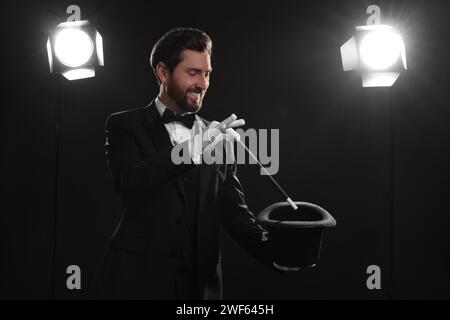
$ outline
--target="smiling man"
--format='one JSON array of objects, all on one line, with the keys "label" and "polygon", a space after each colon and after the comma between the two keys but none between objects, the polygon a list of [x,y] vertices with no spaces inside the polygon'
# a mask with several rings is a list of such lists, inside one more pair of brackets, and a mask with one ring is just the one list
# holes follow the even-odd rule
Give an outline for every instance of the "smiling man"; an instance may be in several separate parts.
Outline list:
[{"label": "smiling man", "polygon": [[269,265],[272,261],[267,239],[267,232],[255,222],[254,216],[247,207],[241,185],[236,175],[236,164],[209,165],[189,163],[175,164],[171,158],[173,148],[182,144],[189,145],[189,152],[192,160],[208,146],[209,140],[198,150],[190,144],[203,131],[215,128],[222,131],[243,124],[233,116],[221,122],[208,122],[196,114],[200,110],[210,82],[212,43],[208,35],[199,30],[190,28],[178,28],[168,32],[156,43],[152,51],[150,61],[159,85],[159,95],[147,107],[115,113],[108,117],[106,125],[106,154],[108,165],[114,179],[115,186],[123,201],[121,218],[112,236],[99,279],[100,296],[108,298],[194,299],[222,299],[221,262],[219,240],[219,229],[221,224],[231,236],[257,259]]},{"label": "smiling man", "polygon": [[181,61],[175,67],[160,61],[155,66],[155,61],[159,60],[157,54],[157,47],[154,48],[151,63],[160,82],[160,90],[159,97],[161,101],[168,109],[177,114],[188,112],[198,112],[202,106],[203,99],[209,86],[209,78],[212,70],[210,60],[211,52],[211,48],[207,49],[209,51],[200,52],[190,49],[183,50],[180,54]]}]

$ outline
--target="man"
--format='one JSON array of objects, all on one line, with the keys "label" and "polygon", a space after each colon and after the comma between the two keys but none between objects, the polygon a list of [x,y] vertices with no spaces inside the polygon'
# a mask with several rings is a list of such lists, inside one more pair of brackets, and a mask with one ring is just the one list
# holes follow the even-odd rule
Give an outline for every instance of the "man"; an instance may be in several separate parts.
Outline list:
[{"label": "man", "polygon": [[198,149],[193,142],[197,133],[214,129],[219,130],[221,137],[226,129],[243,124],[233,116],[220,123],[208,122],[197,115],[209,86],[212,44],[208,35],[198,29],[178,28],[167,33],[156,43],[152,51],[150,61],[160,87],[159,96],[146,107],[113,114],[108,117],[106,125],[106,157],[117,189],[123,200],[121,219],[111,239],[109,248],[104,260],[100,281],[102,296],[112,298],[190,299],[222,299],[221,265],[219,243],[219,225],[223,226],[234,239],[260,261],[271,264],[266,231],[256,223],[245,202],[242,188],[236,174],[236,164],[198,164],[198,162],[174,164],[172,151],[175,145],[184,144],[192,159],[196,159],[210,145],[211,141],[203,142]]}]

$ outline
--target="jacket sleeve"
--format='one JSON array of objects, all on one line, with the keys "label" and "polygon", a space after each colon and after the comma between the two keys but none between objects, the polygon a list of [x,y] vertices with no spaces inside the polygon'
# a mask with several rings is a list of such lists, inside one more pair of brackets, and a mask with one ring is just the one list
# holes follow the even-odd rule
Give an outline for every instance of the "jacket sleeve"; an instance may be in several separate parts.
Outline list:
[{"label": "jacket sleeve", "polygon": [[114,180],[115,186],[119,193],[125,198],[140,196],[148,194],[164,183],[188,170],[193,165],[187,164],[183,164],[177,165],[172,162],[171,157],[172,148],[168,148],[154,153],[151,157],[144,159],[139,147],[133,130],[127,122],[113,115],[107,119],[105,132],[106,138],[105,148],[107,163]]},{"label": "jacket sleeve", "polygon": [[256,222],[254,214],[249,209],[245,201],[244,192],[236,174],[237,166],[236,164],[228,166],[227,175],[220,191],[221,213],[221,222],[223,226],[233,239],[237,241],[243,248],[255,258],[265,264],[272,266],[272,256],[270,246],[270,242],[268,239],[268,232]]}]

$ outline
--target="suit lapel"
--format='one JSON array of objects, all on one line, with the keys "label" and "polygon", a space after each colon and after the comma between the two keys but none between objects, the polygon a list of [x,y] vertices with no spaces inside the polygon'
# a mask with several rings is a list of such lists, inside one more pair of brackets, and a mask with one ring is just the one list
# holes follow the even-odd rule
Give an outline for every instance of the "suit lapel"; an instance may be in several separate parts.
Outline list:
[{"label": "suit lapel", "polygon": [[[163,123],[159,114],[156,107],[154,100],[145,108],[145,117],[144,126],[149,134],[149,135],[157,150],[161,151],[165,149],[171,149],[173,146],[166,128]],[[181,182],[179,178],[176,178],[175,180],[178,189],[183,199],[185,199],[184,189]]]},{"label": "suit lapel", "polygon": [[168,133],[166,129],[156,108],[154,101],[152,101],[145,109],[145,118],[144,125],[150,136],[154,144],[158,151],[173,147]]},{"label": "suit lapel", "polygon": [[[145,108],[145,118],[144,125],[151,139],[158,151],[159,151],[173,147],[168,133],[164,125],[153,101]],[[204,211],[204,205],[211,176],[217,166],[215,165],[209,165],[201,164],[199,172],[199,194],[198,198],[199,210],[199,216],[201,217]],[[184,189],[180,180],[177,177],[176,184],[184,200],[185,198]],[[203,119],[204,127],[210,122]]]},{"label": "suit lapel", "polygon": [[[213,169],[217,167],[214,165],[210,165],[202,164],[200,165],[199,182],[199,196],[198,200],[199,206],[199,216],[201,217],[202,214],[207,193],[209,184],[213,170]],[[202,118],[201,119],[203,122],[202,130],[206,129],[207,125],[209,125],[210,122]]]}]

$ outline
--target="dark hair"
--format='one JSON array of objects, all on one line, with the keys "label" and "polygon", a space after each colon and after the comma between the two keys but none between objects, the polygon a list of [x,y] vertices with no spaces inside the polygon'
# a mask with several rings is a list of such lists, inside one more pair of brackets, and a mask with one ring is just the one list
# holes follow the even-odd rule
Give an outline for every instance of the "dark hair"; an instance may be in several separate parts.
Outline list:
[{"label": "dark hair", "polygon": [[163,62],[168,68],[171,73],[173,71],[177,64],[181,62],[181,54],[183,50],[193,50],[199,52],[208,52],[211,57],[212,51],[212,42],[209,36],[204,32],[198,29],[190,28],[175,28],[163,35],[155,44],[152,50],[150,58],[150,63],[154,71],[158,81],[160,81],[156,73],[156,67],[159,62]]}]

